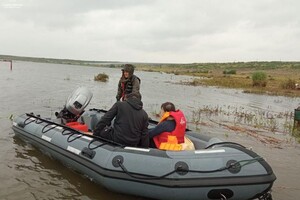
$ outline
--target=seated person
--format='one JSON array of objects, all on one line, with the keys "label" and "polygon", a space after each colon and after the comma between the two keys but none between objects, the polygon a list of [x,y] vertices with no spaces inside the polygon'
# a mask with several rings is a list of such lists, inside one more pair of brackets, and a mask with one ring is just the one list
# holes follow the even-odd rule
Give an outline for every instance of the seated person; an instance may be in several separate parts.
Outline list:
[{"label": "seated person", "polygon": [[[94,135],[110,140],[123,145],[135,147],[142,147],[149,148],[148,127],[148,116],[143,108],[143,104],[139,96],[134,93],[129,93],[131,94],[125,95],[124,101],[118,101],[102,116],[100,120],[97,124],[93,132]],[[114,123],[112,127],[110,126],[113,119],[114,119]]]},{"label": "seated person", "polygon": [[160,121],[156,127],[151,130],[149,130],[150,146],[150,147],[155,148],[159,148],[161,143],[169,141],[168,140],[168,136],[176,136],[178,143],[184,143],[184,138],[186,127],[186,120],[184,115],[180,110],[176,110],[174,104],[170,102],[166,102],[161,105],[161,111],[160,115],[161,117]]}]

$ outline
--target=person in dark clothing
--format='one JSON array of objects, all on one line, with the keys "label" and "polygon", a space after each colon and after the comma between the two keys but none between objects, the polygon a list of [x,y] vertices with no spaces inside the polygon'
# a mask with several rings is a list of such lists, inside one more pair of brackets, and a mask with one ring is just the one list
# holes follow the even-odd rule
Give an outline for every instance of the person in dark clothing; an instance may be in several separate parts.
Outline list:
[{"label": "person in dark clothing", "polygon": [[[137,94],[132,93],[125,96],[125,101],[119,101],[114,104],[104,115],[97,124],[93,132],[94,135],[110,140],[123,145],[137,147],[142,147],[146,148],[149,147],[148,126],[148,114],[144,111],[142,102],[139,98]],[[111,126],[111,123],[114,118],[113,126]]]},{"label": "person in dark clothing", "polygon": [[122,75],[119,81],[118,85],[118,89],[116,97],[117,101],[123,100],[121,101],[123,101],[126,94],[134,93],[135,94],[141,99],[140,88],[140,82],[141,82],[140,78],[135,75],[134,74],[134,66],[130,64],[124,64],[122,68]]},{"label": "person in dark clothing", "polygon": [[150,130],[149,131],[149,137],[152,138],[159,135],[164,132],[172,132],[175,128],[176,124],[174,120],[165,120],[164,122],[160,123],[154,128]]}]

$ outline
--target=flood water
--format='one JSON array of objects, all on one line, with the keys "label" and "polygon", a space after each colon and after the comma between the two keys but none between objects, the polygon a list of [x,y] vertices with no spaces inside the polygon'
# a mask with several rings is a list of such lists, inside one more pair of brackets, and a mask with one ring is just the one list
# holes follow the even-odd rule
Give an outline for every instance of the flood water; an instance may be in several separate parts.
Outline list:
[{"label": "flood water", "polygon": [[[23,62],[13,62],[13,68],[11,72],[7,63],[0,62],[0,169],[0,199],[10,200],[15,199],[78,199],[82,200],[99,199],[125,199],[132,200],[144,198],[114,193],[94,183],[87,178],[71,170],[15,137],[11,128],[12,123],[9,117],[31,112],[47,117],[53,117],[55,112],[61,109],[70,93],[79,86],[88,87],[93,93],[93,97],[87,108],[96,108],[109,109],[115,101],[118,80],[121,74],[121,69],[79,66]],[[293,123],[293,115],[294,109],[300,106],[300,98],[294,98],[247,94],[239,90],[223,89],[212,87],[194,87],[178,83],[190,81],[192,77],[152,72],[144,72],[138,71],[134,73],[141,78],[141,92],[143,97],[144,107],[150,117],[155,118],[155,114],[159,112],[161,103],[171,101],[186,114],[189,124],[189,128],[196,130],[201,134],[216,136],[224,140],[240,143],[247,147],[252,147],[255,152],[264,157],[272,167],[277,177],[273,187],[272,195],[274,200],[296,200],[300,194],[300,146],[290,134]],[[105,83],[94,81],[94,76],[100,73],[106,73],[109,77],[109,81]]]}]

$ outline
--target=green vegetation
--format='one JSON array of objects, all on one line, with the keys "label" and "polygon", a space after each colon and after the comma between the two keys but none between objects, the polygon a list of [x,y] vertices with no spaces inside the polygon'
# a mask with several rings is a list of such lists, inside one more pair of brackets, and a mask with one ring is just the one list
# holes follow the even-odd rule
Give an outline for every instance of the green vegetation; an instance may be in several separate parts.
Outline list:
[{"label": "green vegetation", "polygon": [[236,74],[236,70],[231,69],[227,69],[223,71],[223,74]]},{"label": "green vegetation", "polygon": [[99,73],[98,75],[94,77],[94,79],[95,81],[106,82],[108,81],[109,77],[107,74],[103,73]]},{"label": "green vegetation", "polygon": [[294,129],[292,133],[292,136],[294,136],[299,144],[300,142],[300,130],[296,129]]},{"label": "green vegetation", "polygon": [[191,81],[181,83],[184,84],[195,86],[201,85],[214,86],[229,88],[241,89],[246,93],[251,93],[273,95],[283,96],[300,97],[300,90],[295,87],[296,83],[300,84],[300,62],[247,62],[225,63],[204,63],[182,64],[141,64],[137,65],[137,69],[146,71],[157,72],[172,73],[178,75],[187,75],[196,77]]},{"label": "green vegetation", "polygon": [[254,72],[252,75],[253,86],[264,87],[266,87],[267,83],[267,77],[266,73],[262,72]]}]

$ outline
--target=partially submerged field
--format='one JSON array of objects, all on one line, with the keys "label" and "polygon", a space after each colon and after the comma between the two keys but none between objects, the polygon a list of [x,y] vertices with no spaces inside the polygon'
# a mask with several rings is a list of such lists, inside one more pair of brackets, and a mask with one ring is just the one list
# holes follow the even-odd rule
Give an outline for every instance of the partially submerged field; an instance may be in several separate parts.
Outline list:
[{"label": "partially submerged field", "polygon": [[[206,63],[184,64],[138,64],[136,69],[145,71],[156,72],[172,73],[176,75],[189,75],[195,77],[193,81],[182,83],[183,84],[188,84],[196,86],[201,85],[215,86],[229,88],[238,88],[250,93],[259,93],[271,95],[288,96],[300,97],[300,87],[296,87],[298,83],[300,86],[300,62],[239,62],[237,63]],[[266,74],[266,85],[262,87],[253,86],[252,74],[258,72]]]},{"label": "partially submerged field", "polygon": [[[290,62],[273,61],[269,62],[244,62],[222,63],[201,63],[179,64],[144,63],[133,63],[137,68],[139,70],[154,72],[158,72],[171,73],[177,75],[187,75],[195,77],[193,81],[182,83],[196,86],[199,85],[204,85],[231,88],[236,88],[243,89],[244,92],[253,93],[258,93],[270,95],[300,97],[300,62]],[[91,61],[77,60],[63,59],[43,58],[25,57],[5,55],[0,55],[0,60],[26,61],[33,62],[53,63],[58,64],[65,64],[100,67],[120,68],[123,62],[113,61]],[[266,74],[266,83],[265,87],[253,86],[252,74],[257,72],[261,72]],[[298,89],[296,86],[298,83]]]}]

